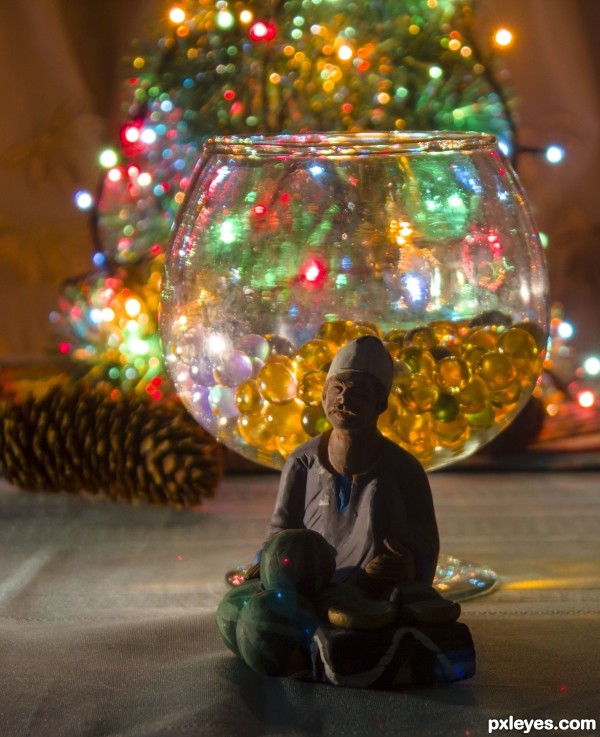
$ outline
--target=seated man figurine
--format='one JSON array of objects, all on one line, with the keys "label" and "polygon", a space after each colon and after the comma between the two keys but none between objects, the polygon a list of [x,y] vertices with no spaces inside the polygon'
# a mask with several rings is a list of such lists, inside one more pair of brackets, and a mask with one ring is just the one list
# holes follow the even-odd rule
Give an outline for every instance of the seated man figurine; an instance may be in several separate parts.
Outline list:
[{"label": "seated man figurine", "polygon": [[[372,686],[379,679],[384,686],[461,679],[451,668],[439,677],[439,663],[431,661],[432,674],[396,681],[392,672],[384,682],[376,666],[356,661],[356,669],[377,674],[362,680],[344,654],[357,647],[380,654],[379,661],[396,661],[398,669],[407,662],[398,651],[402,634],[410,635],[410,643],[404,646],[405,656],[423,662],[421,647],[439,655],[448,644],[448,627],[457,629],[458,644],[449,642],[461,664],[458,670],[471,675],[464,662],[475,660],[467,627],[455,623],[460,613],[460,605],[444,600],[432,587],[440,547],[430,486],[422,466],[412,455],[379,433],[376,420],[386,408],[393,377],[393,362],[382,341],[372,336],[363,336],[343,346],[331,363],[323,393],[323,406],[332,429],[299,446],[290,456],[283,469],[268,538],[258,564],[251,566],[239,591],[228,592],[217,613],[218,625],[227,645],[254,669],[270,675],[286,675],[311,668],[315,678],[349,685]],[[343,675],[336,680],[336,666]],[[430,628],[439,642],[431,640]]]}]

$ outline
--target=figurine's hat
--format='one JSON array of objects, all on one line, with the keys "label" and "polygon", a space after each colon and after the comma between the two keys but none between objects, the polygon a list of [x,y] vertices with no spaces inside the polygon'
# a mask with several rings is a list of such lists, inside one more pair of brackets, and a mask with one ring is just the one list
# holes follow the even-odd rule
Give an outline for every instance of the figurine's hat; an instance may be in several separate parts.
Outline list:
[{"label": "figurine's hat", "polygon": [[393,375],[393,361],[383,342],[375,336],[365,335],[349,342],[337,353],[332,362],[327,375],[327,380],[342,372],[353,371],[368,373],[379,381],[384,386],[387,395],[391,391]]}]

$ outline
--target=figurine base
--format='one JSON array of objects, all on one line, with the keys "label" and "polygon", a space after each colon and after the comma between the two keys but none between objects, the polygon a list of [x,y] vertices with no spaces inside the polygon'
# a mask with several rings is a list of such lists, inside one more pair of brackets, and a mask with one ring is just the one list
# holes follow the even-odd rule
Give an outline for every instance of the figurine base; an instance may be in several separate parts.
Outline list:
[{"label": "figurine base", "polygon": [[463,601],[491,593],[500,583],[499,577],[492,569],[448,555],[439,555],[436,575],[432,585],[444,598],[454,601]]},{"label": "figurine base", "polygon": [[[453,601],[463,601],[491,593],[499,584],[499,576],[489,568],[448,555],[440,555],[438,562],[437,570],[433,585],[443,597]],[[244,580],[245,566],[240,566],[227,572],[225,577],[227,582],[232,586],[239,586]]]},{"label": "figurine base", "polygon": [[340,686],[359,688],[393,690],[419,686],[424,687],[457,682],[473,677],[476,670],[475,652],[469,628],[462,622],[439,626],[414,626],[392,625],[378,630],[346,630],[326,625],[317,629],[313,638],[312,653],[313,668],[310,680]]}]

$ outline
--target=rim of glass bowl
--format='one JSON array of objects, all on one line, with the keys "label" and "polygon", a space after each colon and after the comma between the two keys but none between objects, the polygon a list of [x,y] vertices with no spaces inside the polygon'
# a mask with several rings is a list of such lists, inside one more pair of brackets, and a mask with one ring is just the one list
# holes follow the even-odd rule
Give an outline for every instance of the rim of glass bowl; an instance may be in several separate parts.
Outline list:
[{"label": "rim of glass bowl", "polygon": [[271,136],[258,135],[244,136],[220,136],[208,138],[204,144],[204,154],[224,154],[251,158],[258,157],[292,157],[297,158],[321,156],[340,157],[360,155],[367,156],[437,152],[470,152],[478,150],[496,151],[498,147],[498,138],[492,134],[475,132],[435,131],[409,131],[369,132],[351,133],[337,132],[299,134],[286,134]]}]

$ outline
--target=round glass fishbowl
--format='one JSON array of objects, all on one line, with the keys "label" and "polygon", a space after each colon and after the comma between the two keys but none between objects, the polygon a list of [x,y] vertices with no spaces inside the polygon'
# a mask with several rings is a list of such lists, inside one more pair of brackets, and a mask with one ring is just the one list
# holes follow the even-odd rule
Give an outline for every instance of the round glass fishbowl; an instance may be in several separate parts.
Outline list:
[{"label": "round glass fishbowl", "polygon": [[475,133],[404,132],[211,138],[206,144],[174,227],[163,280],[161,330],[167,365],[180,397],[195,419],[222,443],[253,461],[278,469],[295,447],[329,427],[320,402],[327,369],[337,351],[348,341],[365,333],[380,336],[394,359],[395,373],[388,408],[379,420],[380,432],[415,455],[427,470],[439,468],[470,455],[506,427],[527,401],[540,373],[546,345],[548,321],[546,268],[539,238],[522,189],[509,162],[499,153],[495,136]]}]

